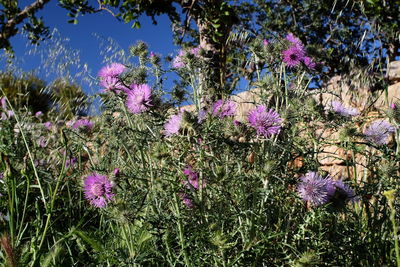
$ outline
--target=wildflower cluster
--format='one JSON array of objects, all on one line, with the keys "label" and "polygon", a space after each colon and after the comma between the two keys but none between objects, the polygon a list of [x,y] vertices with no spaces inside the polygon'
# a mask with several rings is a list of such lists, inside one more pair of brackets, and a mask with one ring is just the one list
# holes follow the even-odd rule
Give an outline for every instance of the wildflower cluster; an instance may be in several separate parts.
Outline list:
[{"label": "wildflower cluster", "polygon": [[[163,84],[165,71],[157,54],[148,52],[143,42],[130,52],[139,58],[138,64],[111,63],[100,70],[98,76],[103,106],[101,115],[69,117],[67,122],[49,114],[18,109],[14,119],[0,119],[0,227],[7,230],[21,256],[21,265],[49,265],[63,266],[108,264],[114,266],[145,265],[243,266],[252,265],[311,265],[311,257],[316,266],[330,264],[336,266],[391,265],[395,262],[388,251],[394,240],[376,237],[391,237],[392,222],[381,219],[388,217],[382,193],[396,187],[398,180],[398,136],[397,105],[391,106],[387,117],[381,112],[365,118],[367,111],[352,103],[318,99],[325,92],[308,88],[313,78],[309,71],[317,66],[307,54],[304,44],[291,33],[283,41],[255,40],[257,47],[239,67],[247,73],[249,91],[235,95],[222,94],[220,99],[207,96],[199,65],[191,64],[202,57],[200,49],[182,50],[173,68],[183,80],[176,88],[186,91],[181,100]],[[227,79],[225,88],[241,91],[244,81],[236,84]],[[0,113],[5,114],[12,109],[2,97]],[[394,198],[390,204],[394,211],[398,204]],[[188,97],[195,104],[183,106]]]},{"label": "wildflower cluster", "polygon": [[308,56],[307,56],[305,48],[301,41],[291,33],[290,33],[286,36],[286,40],[288,41],[288,48],[282,52],[283,62],[285,62],[288,67],[294,67],[298,66],[303,63],[306,66],[310,69],[314,69],[316,66],[315,62]]},{"label": "wildflower cluster", "polygon": [[116,90],[120,89],[122,90],[126,87],[122,84],[121,77],[122,73],[125,71],[126,67],[123,65],[119,63],[113,63],[104,67],[99,71],[98,75],[100,78],[100,82],[101,86],[105,88],[105,90]]},{"label": "wildflower cluster", "polygon": [[341,180],[334,181],[328,174],[325,178],[315,172],[309,172],[299,179],[301,180],[297,187],[297,191],[299,195],[304,201],[309,202],[313,206],[319,206],[335,200],[335,195],[339,197],[341,201],[345,202],[349,200],[354,200],[355,194],[353,190],[352,190]]},{"label": "wildflower cluster", "polygon": [[268,138],[274,135],[279,133],[281,126],[282,120],[277,112],[272,109],[267,110],[266,106],[261,105],[250,111],[248,116],[248,120],[251,126],[256,129],[258,135],[263,135]]},{"label": "wildflower cluster", "polygon": [[114,195],[112,192],[112,185],[107,176],[102,175],[94,173],[86,177],[84,183],[84,187],[85,197],[92,205],[96,207],[101,208],[105,207],[110,200],[111,200]]},{"label": "wildflower cluster", "polygon": [[356,116],[360,114],[358,110],[355,108],[346,108],[341,102],[337,101],[332,101],[331,106],[331,110],[336,113],[340,115],[345,117],[349,117]]},{"label": "wildflower cluster", "polygon": [[178,69],[185,67],[187,63],[186,64],[187,60],[185,59],[189,56],[199,57],[200,55],[200,47],[195,47],[188,50],[180,50],[177,56],[173,59],[172,63],[172,67]]},{"label": "wildflower cluster", "polygon": [[395,132],[395,128],[392,124],[385,120],[375,120],[365,129],[364,133],[365,137],[368,141],[377,145],[383,145],[388,144],[391,134]]},{"label": "wildflower cluster", "polygon": [[14,112],[10,109],[8,109],[7,100],[5,97],[1,97],[0,100],[1,111],[0,120],[6,120],[13,117],[14,116]]},{"label": "wildflower cluster", "polygon": [[[119,63],[113,63],[104,67],[99,71],[100,85],[104,87],[108,91],[113,91],[119,94],[122,92],[126,100],[125,99],[126,106],[129,111],[134,114],[138,114],[148,110],[152,105],[152,91],[151,87],[147,84],[138,84],[134,83],[127,85],[123,82],[121,74],[128,69],[123,65]],[[152,57],[156,57],[153,54]]]},{"label": "wildflower cluster", "polygon": [[[206,185],[206,180],[204,179],[200,180],[200,176],[198,172],[194,170],[192,166],[188,165],[183,171],[183,173],[186,177],[186,179],[182,181],[182,183],[186,188],[189,189],[200,190],[200,184],[203,189]],[[185,193],[179,193],[180,198],[181,198],[183,203],[189,208],[193,208],[194,206],[192,199],[191,199],[189,194]]]}]

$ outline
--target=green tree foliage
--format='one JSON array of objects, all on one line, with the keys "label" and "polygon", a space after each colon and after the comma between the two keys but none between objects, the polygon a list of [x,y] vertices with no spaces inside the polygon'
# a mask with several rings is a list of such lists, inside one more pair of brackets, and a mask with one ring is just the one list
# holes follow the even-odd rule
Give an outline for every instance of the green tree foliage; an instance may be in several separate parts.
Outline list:
[{"label": "green tree foliage", "polygon": [[[27,33],[28,37],[33,44],[35,44],[44,39],[50,37],[48,28],[44,23],[41,17],[39,18],[35,15],[38,11],[44,8],[46,4],[50,2],[50,0],[36,0],[29,5],[21,6],[26,1],[10,0],[0,0],[0,47],[10,51],[12,48],[9,39],[19,33],[22,29]],[[92,13],[96,11],[94,8],[88,5],[88,1],[84,0],[59,0],[59,5],[63,7],[69,11],[69,15],[73,18],[68,22],[76,23],[76,18],[79,14]]]},{"label": "green tree foliage", "polygon": [[0,44],[0,48],[11,49],[11,46],[9,40],[12,36],[14,36],[18,33],[20,24],[22,24],[22,28],[28,32],[28,36],[32,43],[36,43],[47,36],[49,35],[48,29],[43,23],[42,19],[35,16],[35,13],[39,10],[43,8],[45,4],[49,2],[49,0],[38,0],[27,6],[23,8],[20,8],[19,1],[15,0],[11,1],[6,0],[2,0],[0,3]]},{"label": "green tree foliage", "polygon": [[41,111],[45,113],[51,109],[52,103],[52,99],[50,94],[46,90],[46,83],[42,80],[31,74],[27,73],[23,74],[21,77],[17,77],[11,73],[8,72],[0,74],[0,87],[11,103],[14,108],[17,109],[24,107],[28,107],[32,112],[36,112]]},{"label": "green tree foliage", "polygon": [[242,19],[247,25],[247,29],[252,31],[256,35],[260,34],[268,38],[274,38],[278,35],[283,35],[290,31],[300,38],[304,43],[309,45],[310,52],[314,53],[326,67],[324,71],[330,75],[344,73],[348,73],[354,64],[358,66],[366,66],[370,64],[376,71],[379,66],[386,63],[386,59],[392,60],[399,55],[400,39],[399,40],[400,1],[373,0],[363,1],[329,0],[330,1],[294,0],[281,1],[271,0],[257,0],[252,3],[247,3],[240,12]]},{"label": "green tree foliage", "polygon": [[40,111],[47,113],[51,111],[56,111],[58,115],[64,118],[70,118],[76,115],[84,115],[86,112],[89,105],[88,98],[79,85],[70,82],[65,79],[58,79],[49,86],[42,80],[30,73],[25,73],[18,77],[9,72],[0,73],[0,87],[2,91],[1,95],[4,93],[7,97],[15,109],[18,109],[26,107],[34,113]]}]

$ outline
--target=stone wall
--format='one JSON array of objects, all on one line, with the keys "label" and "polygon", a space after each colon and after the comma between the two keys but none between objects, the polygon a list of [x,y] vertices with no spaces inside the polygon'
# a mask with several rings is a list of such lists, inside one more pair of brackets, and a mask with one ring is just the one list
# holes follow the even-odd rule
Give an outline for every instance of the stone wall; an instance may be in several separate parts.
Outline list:
[{"label": "stone wall", "polygon": [[[389,81],[395,82],[385,90],[373,92],[367,87],[360,86],[356,89],[352,89],[340,76],[333,77],[321,93],[314,95],[315,100],[322,104],[327,109],[332,101],[341,101],[347,107],[357,108],[360,113],[361,119],[364,123],[357,125],[359,132],[363,132],[365,126],[371,121],[379,118],[383,118],[391,103],[400,102],[400,61],[391,63],[389,71]],[[339,143],[339,129],[329,128],[321,124],[317,129],[315,134],[323,141],[317,156],[321,169],[328,172],[336,178],[355,178],[359,181],[368,176],[367,159],[363,154],[355,154],[342,148]],[[230,98],[237,103],[237,114],[235,119],[244,122],[246,121],[248,112],[256,106],[260,101],[260,90],[257,88],[248,91],[240,93]],[[379,153],[372,148],[368,148],[372,154]],[[187,110],[193,109],[193,106],[187,106]],[[302,162],[301,158],[296,160]],[[353,163],[349,166],[349,162]]]}]

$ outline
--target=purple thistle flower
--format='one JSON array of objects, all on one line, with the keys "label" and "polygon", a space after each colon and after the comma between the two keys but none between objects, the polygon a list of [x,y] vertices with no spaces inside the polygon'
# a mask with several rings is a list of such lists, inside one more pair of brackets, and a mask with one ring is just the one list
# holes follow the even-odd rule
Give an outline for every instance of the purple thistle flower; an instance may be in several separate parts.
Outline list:
[{"label": "purple thistle flower", "polygon": [[[188,165],[183,171],[187,178],[187,180],[183,181],[183,183],[186,187],[190,189],[191,187],[191,186],[196,189],[199,189],[199,173],[193,170],[192,166]],[[202,187],[203,189],[206,185],[206,183],[204,179],[202,182]]]},{"label": "purple thistle flower", "polygon": [[117,63],[111,63],[111,64],[104,67],[99,70],[98,76],[103,78],[108,77],[117,77],[122,73],[124,72],[126,68],[123,64]]},{"label": "purple thistle flower", "polygon": [[342,116],[347,117],[356,116],[360,114],[358,110],[355,108],[346,108],[341,102],[337,101],[332,101],[331,106],[331,110],[336,113]]},{"label": "purple thistle flower", "polygon": [[44,136],[40,136],[38,140],[37,141],[37,142],[39,146],[39,147],[44,148],[47,146],[47,141],[45,137]]},{"label": "purple thistle flower", "polygon": [[0,104],[2,108],[2,109],[6,109],[7,108],[6,97],[2,97],[1,99],[0,97]]},{"label": "purple thistle flower", "polygon": [[334,194],[335,192],[335,188],[332,180],[328,177],[324,178],[315,172],[309,172],[300,178],[301,180],[297,187],[297,191],[300,197],[305,201],[316,207],[327,203]]},{"label": "purple thistle flower", "polygon": [[150,103],[151,101],[151,89],[149,85],[145,84],[132,84],[130,87],[131,90],[127,91],[127,96],[126,105],[129,110],[134,114],[138,114],[143,112],[147,110],[151,105]]},{"label": "purple thistle flower", "polygon": [[181,112],[175,115],[172,115],[168,121],[169,122],[166,122],[164,126],[165,132],[165,136],[169,137],[173,135],[178,133],[181,126],[182,120],[182,114]]},{"label": "purple thistle flower", "polygon": [[192,48],[189,50],[189,53],[195,56],[199,56],[200,52],[200,46]]},{"label": "purple thistle flower", "polygon": [[51,122],[46,122],[42,124],[49,130],[51,130],[51,129],[53,125]]},{"label": "purple thistle flower", "polygon": [[335,195],[336,196],[341,200],[345,201],[350,200],[354,201],[356,200],[355,195],[356,197],[355,193],[348,185],[344,184],[342,180],[336,180],[338,181],[334,181],[333,184],[334,185],[336,190],[334,191],[336,192]]},{"label": "purple thistle flower", "polygon": [[72,158],[66,159],[65,166],[66,170],[67,169],[71,167],[77,163],[77,158],[73,157]]},{"label": "purple thistle flower", "polygon": [[10,110],[7,111],[7,116],[10,118],[14,116],[14,114],[15,116],[14,111]]},{"label": "purple thistle flower", "polygon": [[120,169],[119,168],[115,168],[113,171],[114,176],[117,177],[120,175]]},{"label": "purple thistle flower", "polygon": [[126,90],[125,86],[121,83],[120,79],[115,77],[105,77],[104,79],[103,77],[100,84],[106,89],[101,92],[103,92],[115,89],[115,92],[120,94],[121,90],[124,91]]},{"label": "purple thistle flower", "polygon": [[187,194],[183,193],[179,193],[178,195],[181,199],[184,205],[189,208],[194,208],[194,205],[192,201]]},{"label": "purple thistle flower", "polygon": [[230,100],[226,101],[220,99],[214,103],[212,107],[212,111],[213,115],[219,117],[219,118],[223,118],[228,116],[232,116],[235,115],[236,109],[236,103]]},{"label": "purple thistle flower", "polygon": [[266,46],[270,45],[269,44],[269,41],[266,39],[263,40],[263,45]]},{"label": "purple thistle flower", "polygon": [[180,50],[178,55],[173,59],[172,63],[172,67],[175,68],[183,68],[185,65],[184,61],[183,63],[183,58],[186,54],[187,53],[183,50]]},{"label": "purple thistle flower", "polygon": [[286,36],[286,40],[288,40],[291,44],[287,50],[283,51],[283,60],[289,67],[293,67],[298,66],[302,61],[309,69],[314,70],[316,66],[316,64],[311,57],[306,56],[306,52],[304,46],[299,38],[295,37],[292,33],[290,33]]},{"label": "purple thistle flower", "polygon": [[86,178],[84,182],[84,189],[85,199],[89,200],[90,204],[98,208],[102,208],[106,206],[112,199],[114,195],[112,192],[112,188],[113,186],[107,176],[98,174],[97,173],[93,173]]},{"label": "purple thistle flower", "polygon": [[1,120],[6,120],[14,116],[14,112],[11,110],[6,110],[6,111],[1,113],[0,121]]},{"label": "purple thistle flower", "polygon": [[291,33],[289,33],[288,35],[287,33],[286,40],[288,40],[292,45],[296,46],[303,47],[303,45],[300,39],[296,37]]},{"label": "purple thistle flower", "polygon": [[151,58],[156,56],[156,54],[152,51],[151,50],[149,58],[150,57]]},{"label": "purple thistle flower", "polygon": [[250,111],[248,116],[248,120],[251,126],[256,129],[258,135],[263,135],[268,138],[275,134],[279,133],[281,128],[282,120],[277,112],[272,109],[268,111],[264,105],[261,105]]},{"label": "purple thistle flower", "polygon": [[390,106],[390,108],[394,110],[398,108],[397,107],[395,103],[392,103]]},{"label": "purple thistle flower", "polygon": [[72,124],[72,128],[77,129],[82,128],[82,127],[90,130],[91,129],[93,128],[94,124],[94,123],[87,119],[80,119],[76,121]]},{"label": "purple thistle flower", "polygon": [[313,60],[313,59],[307,56],[306,55],[303,59],[303,63],[307,66],[305,67],[309,68],[310,70],[314,70],[316,66],[316,64]]},{"label": "purple thistle flower", "polygon": [[199,120],[197,121],[199,124],[204,123],[202,122],[206,119],[207,111],[204,109],[200,109],[202,110],[199,110],[197,118]]},{"label": "purple thistle flower", "polygon": [[304,60],[305,54],[304,48],[296,45],[293,45],[288,48],[288,49],[283,51],[282,53],[283,57],[283,62],[286,63],[287,66],[291,67],[295,67],[297,66]]},{"label": "purple thistle flower", "polygon": [[184,196],[183,198],[182,196],[182,200],[185,205],[189,208],[194,208],[194,205],[192,201],[188,196]]},{"label": "purple thistle flower", "polygon": [[100,69],[98,75],[100,78],[100,85],[107,89],[105,90],[120,89],[124,89],[124,87],[120,80],[120,74],[121,74],[125,71],[126,67],[123,65],[119,63],[113,63],[111,64],[106,66]]},{"label": "purple thistle flower", "polygon": [[371,123],[369,127],[365,129],[364,133],[365,137],[369,142],[374,143],[377,145],[381,145],[388,144],[390,135],[395,132],[395,128],[392,124],[385,120],[375,120],[375,121]]},{"label": "purple thistle flower", "polygon": [[39,118],[43,116],[43,112],[41,111],[37,111],[39,112],[36,112],[34,116],[37,118]]}]

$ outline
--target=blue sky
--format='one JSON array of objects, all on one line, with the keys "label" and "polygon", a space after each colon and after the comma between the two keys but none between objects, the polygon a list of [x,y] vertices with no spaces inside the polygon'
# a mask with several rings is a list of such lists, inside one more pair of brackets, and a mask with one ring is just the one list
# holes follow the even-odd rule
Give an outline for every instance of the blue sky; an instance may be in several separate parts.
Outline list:
[{"label": "blue sky", "polygon": [[[67,16],[67,10],[63,9],[57,5],[57,1],[50,1],[38,15],[43,17],[45,25],[49,26],[51,31],[57,28],[56,38],[41,43],[36,49],[32,46],[28,44],[28,40],[19,34],[11,39],[11,43],[14,49],[16,58],[14,64],[24,71],[35,71],[40,78],[50,81],[58,76],[52,63],[57,61],[62,62],[76,61],[79,57],[79,66],[65,67],[70,71],[72,76],[84,69],[84,64],[86,64],[90,70],[87,74],[92,77],[96,76],[97,72],[104,64],[104,57],[100,48],[102,41],[110,37],[123,49],[127,51],[129,46],[136,43],[139,39],[145,42],[149,45],[149,50],[160,54],[164,56],[175,53],[180,48],[173,44],[171,24],[167,16],[161,16],[157,18],[158,25],[153,25],[150,18],[144,16],[140,17],[141,29],[133,29],[130,24],[126,24],[118,20],[107,12],[101,12],[94,14],[90,14],[79,17],[77,25],[66,23],[71,18]],[[94,93],[101,88],[94,85],[83,82],[82,85],[85,91],[90,94]],[[42,62],[47,61],[46,65]]]}]

